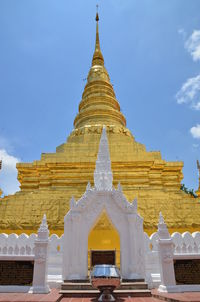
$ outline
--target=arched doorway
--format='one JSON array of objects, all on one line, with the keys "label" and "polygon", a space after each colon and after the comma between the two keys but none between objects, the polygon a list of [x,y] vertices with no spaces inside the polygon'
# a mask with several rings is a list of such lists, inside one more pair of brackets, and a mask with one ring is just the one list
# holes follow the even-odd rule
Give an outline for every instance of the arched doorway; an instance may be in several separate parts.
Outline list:
[{"label": "arched doorway", "polygon": [[64,242],[63,265],[63,280],[84,279],[88,278],[88,238],[89,234],[102,212],[106,212],[112,223],[120,236],[120,249],[121,259],[120,266],[122,277],[125,279],[136,279],[144,278],[144,243],[143,220],[137,213],[137,206],[136,201],[130,204],[126,199],[121,190],[104,191],[99,191],[89,188],[78,202],[71,202],[71,208],[65,217],[64,222]]},{"label": "arched doorway", "polygon": [[91,229],[88,238],[88,269],[90,269],[96,264],[116,264],[120,269],[120,237],[118,232],[109,217],[105,210],[99,215],[94,225]]}]

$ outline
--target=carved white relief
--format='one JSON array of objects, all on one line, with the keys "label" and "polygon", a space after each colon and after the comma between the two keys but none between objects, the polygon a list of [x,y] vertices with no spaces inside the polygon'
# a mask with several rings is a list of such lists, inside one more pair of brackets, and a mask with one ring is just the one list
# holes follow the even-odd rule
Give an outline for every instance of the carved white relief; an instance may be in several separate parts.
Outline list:
[{"label": "carved white relief", "polygon": [[173,260],[173,254],[170,252],[166,252],[163,256],[163,261],[167,263]]},{"label": "carved white relief", "polygon": [[38,263],[40,263],[45,262],[46,258],[46,256],[45,249],[41,247],[38,247],[38,249],[36,249],[35,257],[35,261]]},{"label": "carved white relief", "polygon": [[174,246],[174,252],[178,254],[179,253],[181,253],[183,244],[183,240],[182,235],[178,232],[174,232],[176,233],[173,233],[171,237],[172,237],[173,242]]},{"label": "carved white relief", "polygon": [[99,191],[103,190],[110,191],[112,190],[112,185],[113,177],[111,168],[111,164],[109,150],[107,135],[105,125],[103,128],[99,146],[99,150],[97,159],[96,164],[96,166],[94,174],[94,179],[95,189]]},{"label": "carved white relief", "polygon": [[185,243],[186,251],[187,253],[191,253],[194,249],[194,240],[190,233],[189,232],[185,232],[182,234],[184,245]]}]

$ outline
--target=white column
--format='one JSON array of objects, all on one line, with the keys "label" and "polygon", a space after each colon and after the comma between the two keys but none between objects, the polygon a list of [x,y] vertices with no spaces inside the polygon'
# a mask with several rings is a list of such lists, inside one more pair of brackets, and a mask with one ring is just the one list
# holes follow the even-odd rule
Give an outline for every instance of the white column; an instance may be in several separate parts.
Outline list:
[{"label": "white column", "polygon": [[159,259],[160,263],[161,275],[161,285],[160,285],[158,290],[161,291],[170,291],[170,289],[176,285],[175,278],[174,268],[173,257],[173,242],[171,237],[168,231],[167,226],[164,221],[164,219],[161,213],[160,214],[160,215],[158,227],[158,238],[159,236],[158,243]]},{"label": "white column", "polygon": [[129,214],[127,218],[129,223],[128,230],[129,228],[129,246],[130,244],[129,251],[129,255],[130,259],[127,259],[129,268],[129,279],[140,279],[145,277],[145,269],[144,264],[145,266],[144,255],[144,237],[143,224],[143,220],[139,217],[137,213],[132,213],[134,214]]},{"label": "white column", "polygon": [[38,236],[36,240],[35,241],[35,257],[34,266],[33,281],[33,285],[30,291],[30,292],[37,293],[49,293],[50,291],[49,287],[47,283],[47,261],[48,253],[49,233],[48,226],[46,220],[46,215],[44,215],[42,222],[38,231]]}]

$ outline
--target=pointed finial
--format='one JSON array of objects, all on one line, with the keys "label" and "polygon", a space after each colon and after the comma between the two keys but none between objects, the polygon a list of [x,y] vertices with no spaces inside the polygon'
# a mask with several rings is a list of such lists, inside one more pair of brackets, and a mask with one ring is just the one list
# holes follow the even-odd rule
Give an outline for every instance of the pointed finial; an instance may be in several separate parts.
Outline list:
[{"label": "pointed finial", "polygon": [[46,214],[44,214],[43,217],[42,222],[40,226],[40,230],[43,229],[41,230],[48,229],[47,221]]},{"label": "pointed finial", "polygon": [[159,214],[158,232],[159,240],[165,239],[169,239],[171,238],[166,224],[164,220],[164,218],[161,212]]},{"label": "pointed finial", "polygon": [[99,17],[98,12],[99,5],[97,3],[96,8],[96,16],[95,20],[98,22],[99,21]]},{"label": "pointed finial", "polygon": [[45,225],[47,224],[46,214],[45,213],[42,220],[42,224]]},{"label": "pointed finial", "polygon": [[99,18],[98,9],[98,5],[95,7],[97,7],[96,16],[95,21],[96,19],[96,37],[95,46],[95,50],[92,61],[92,66],[97,65],[102,65],[100,66],[104,65],[104,61],[103,56],[100,49],[99,33],[98,24]]},{"label": "pointed finial", "polygon": [[44,214],[41,224],[38,230],[38,240],[47,240],[49,235],[49,232],[47,223],[46,214]]},{"label": "pointed finial", "polygon": [[159,214],[159,224],[164,224],[165,222],[164,223],[164,218],[161,212]]}]

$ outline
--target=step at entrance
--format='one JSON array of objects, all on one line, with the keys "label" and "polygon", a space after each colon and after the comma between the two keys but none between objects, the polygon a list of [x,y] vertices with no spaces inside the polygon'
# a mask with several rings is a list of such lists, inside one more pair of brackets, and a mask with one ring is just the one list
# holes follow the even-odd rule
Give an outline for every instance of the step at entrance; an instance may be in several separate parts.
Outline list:
[{"label": "step at entrance", "polygon": [[[64,281],[62,285],[61,286],[60,294],[61,294],[65,297],[95,297],[99,294],[98,290],[93,288],[91,284],[88,279],[85,283],[85,280],[79,280],[79,282],[75,281]],[[120,297],[129,297],[127,296],[136,297],[147,297],[151,296],[151,293],[146,282],[143,280],[138,280],[140,281],[135,280],[127,281],[126,279],[126,282],[122,282],[120,287],[114,291],[114,295],[115,294]]]}]

